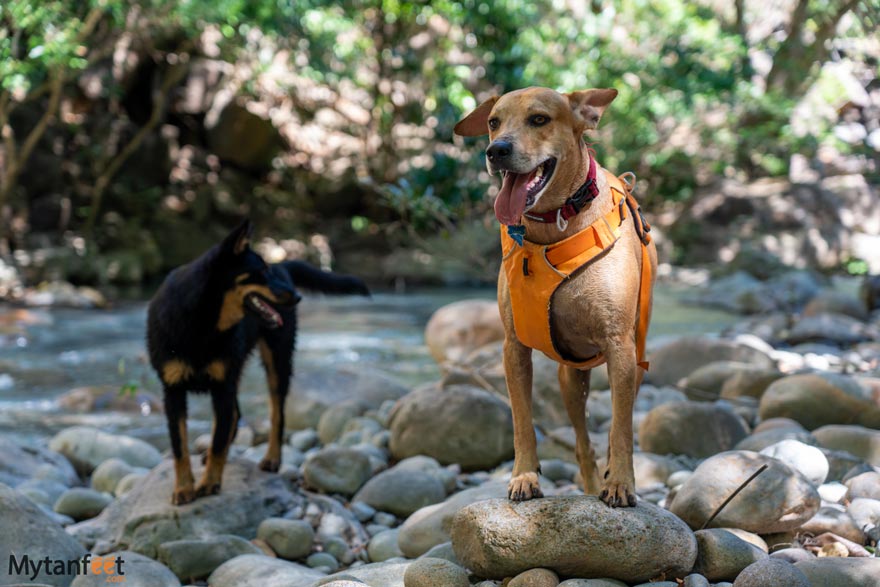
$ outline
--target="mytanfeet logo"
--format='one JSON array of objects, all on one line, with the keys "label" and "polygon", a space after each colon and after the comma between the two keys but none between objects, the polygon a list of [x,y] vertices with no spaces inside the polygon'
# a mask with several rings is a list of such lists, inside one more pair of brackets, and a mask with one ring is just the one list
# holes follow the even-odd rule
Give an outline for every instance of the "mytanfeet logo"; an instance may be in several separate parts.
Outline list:
[{"label": "mytanfeet logo", "polygon": [[70,559],[53,559],[47,556],[41,559],[32,559],[26,554],[19,556],[10,553],[8,565],[8,574],[14,576],[28,576],[32,582],[39,576],[57,576],[86,575],[105,576],[108,583],[121,583],[126,581],[125,574],[123,569],[124,561],[121,556],[114,557],[107,557],[93,556],[89,552],[80,558]]}]

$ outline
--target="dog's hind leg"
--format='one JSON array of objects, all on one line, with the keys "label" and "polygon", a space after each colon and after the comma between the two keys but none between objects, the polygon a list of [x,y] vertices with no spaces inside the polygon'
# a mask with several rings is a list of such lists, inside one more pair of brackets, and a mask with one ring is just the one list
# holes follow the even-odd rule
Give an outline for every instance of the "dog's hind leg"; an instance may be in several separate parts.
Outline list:
[{"label": "dog's hind leg", "polygon": [[[222,482],[222,475],[229,448],[234,438],[239,417],[235,389],[225,385],[219,385],[211,389],[211,396],[214,415],[214,426],[211,446],[208,453],[202,478],[195,490],[197,497],[215,494],[219,493]],[[237,377],[232,380],[237,382]]]},{"label": "dog's hind leg", "polygon": [[164,391],[164,406],[166,414],[175,468],[175,485],[172,497],[172,504],[179,505],[189,503],[195,498],[193,477],[188,446],[187,423],[187,401],[186,390],[166,387]]},{"label": "dog's hind leg", "polygon": [[560,364],[558,371],[559,381],[565,407],[574,429],[576,437],[576,444],[575,451],[586,493],[592,495],[598,495],[601,488],[595,458],[595,454],[591,444],[587,429],[586,401],[589,393],[590,371],[586,370],[582,371],[569,366]]},{"label": "dog's hind leg", "polygon": [[640,376],[636,362],[636,348],[633,336],[625,336],[611,342],[606,353],[608,364],[609,381],[612,393],[612,417],[609,435],[609,450],[608,467],[604,476],[604,487],[599,496],[604,502],[613,507],[636,506],[634,471],[633,466],[633,437],[632,414]]},{"label": "dog's hind leg", "polygon": [[509,336],[504,342],[503,361],[513,420],[515,460],[511,479],[508,488],[508,498],[515,501],[522,501],[543,496],[539,486],[538,473],[540,464],[537,455],[536,439],[532,417],[532,367],[531,350]]},{"label": "dog's hind leg", "polygon": [[270,346],[265,339],[260,341],[259,346],[261,356],[266,372],[269,391],[270,421],[271,426],[266,454],[259,465],[262,470],[276,472],[280,468],[284,433],[284,410],[285,400],[288,393],[292,371],[292,354],[293,350],[291,344],[281,344],[281,340]]}]

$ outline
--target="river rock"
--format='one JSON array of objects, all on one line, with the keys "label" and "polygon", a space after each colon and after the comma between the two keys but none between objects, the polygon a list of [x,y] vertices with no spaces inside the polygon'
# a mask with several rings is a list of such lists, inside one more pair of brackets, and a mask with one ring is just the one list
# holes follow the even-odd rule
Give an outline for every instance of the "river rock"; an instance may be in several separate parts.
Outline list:
[{"label": "river rock", "polygon": [[444,559],[423,557],[413,562],[406,570],[404,577],[404,587],[470,587],[467,573],[462,567]]},{"label": "river rock", "polygon": [[422,555],[435,546],[449,541],[451,528],[454,517],[461,508],[476,502],[492,498],[501,498],[507,496],[507,481],[488,481],[482,485],[462,491],[453,495],[443,502],[422,508],[410,516],[400,528],[398,542],[401,551],[409,558],[416,558]]},{"label": "river rock", "polygon": [[804,573],[792,564],[783,560],[768,558],[754,563],[742,570],[733,583],[734,587],[766,587],[770,586],[789,587],[811,587],[811,583]]},{"label": "river rock", "polygon": [[298,369],[295,379],[296,401],[285,402],[285,423],[287,428],[293,430],[316,429],[323,412],[330,407],[353,399],[367,408],[377,408],[386,400],[396,400],[406,394],[409,390],[402,382],[388,374],[378,370],[359,365],[355,367],[345,366],[332,369]]},{"label": "river rock", "polygon": [[813,434],[823,448],[846,451],[868,462],[874,466],[880,467],[880,430],[867,428],[863,426],[847,425],[828,425],[814,430]]},{"label": "river rock", "polygon": [[665,456],[642,452],[635,452],[633,455],[633,461],[636,484],[636,490],[641,491],[658,485],[665,485],[671,474],[681,471],[687,471],[687,468],[675,459]]},{"label": "river rock", "polygon": [[21,443],[9,436],[0,433],[0,483],[15,487],[24,482],[35,477],[44,477],[48,476],[67,486],[75,485],[79,482],[79,478],[68,460],[60,454],[54,451]]},{"label": "river rock", "polygon": [[797,547],[790,547],[778,550],[770,554],[770,559],[779,559],[792,564],[805,560],[812,560],[817,557],[809,551],[805,549]]},{"label": "river rock", "polygon": [[134,467],[152,468],[162,460],[159,452],[156,448],[141,440],[127,436],[110,434],[91,427],[76,426],[61,431],[54,436],[50,442],[49,447],[65,456],[82,475],[88,475],[99,465],[109,458],[117,458]]},{"label": "river rock", "polygon": [[704,458],[732,448],[749,433],[742,419],[730,409],[721,405],[690,401],[662,405],[651,410],[644,419],[639,427],[639,446],[644,451],[657,454],[680,454],[698,458]]},{"label": "river rock", "polygon": [[805,316],[814,316],[829,313],[842,314],[863,322],[869,320],[869,313],[863,301],[852,295],[845,293],[832,290],[826,290],[821,292],[808,303],[804,308],[802,314]]},{"label": "river rock", "polygon": [[461,300],[442,307],[435,311],[429,320],[425,330],[425,342],[433,358],[440,364],[450,361],[459,363],[473,351],[487,344],[505,339],[497,302],[493,300]]},{"label": "river rock", "polygon": [[200,540],[179,540],[160,544],[157,550],[159,560],[166,565],[178,577],[184,580],[192,581],[205,578],[226,561],[244,554],[263,554],[259,548],[244,538],[232,535],[220,535]]},{"label": "river rock", "polygon": [[325,575],[321,572],[300,564],[256,554],[243,554],[225,562],[212,572],[208,579],[208,584],[212,587],[282,587],[305,586]]},{"label": "river rock", "polygon": [[356,567],[352,567],[344,571],[329,576],[313,583],[308,587],[318,587],[328,584],[337,579],[357,580],[371,587],[405,587],[404,576],[411,562],[388,562],[374,563]]},{"label": "river rock", "polygon": [[819,443],[809,432],[804,429],[784,428],[775,428],[761,431],[755,431],[750,435],[740,441],[735,447],[736,450],[745,450],[759,452],[769,447],[784,441],[795,441],[810,446],[815,446]]},{"label": "river rock", "polygon": [[773,360],[762,352],[744,344],[701,336],[686,336],[670,342],[649,354],[651,369],[647,376],[650,383],[657,386],[674,385],[700,367],[718,361],[733,361],[747,363],[756,367],[771,368],[775,366]]},{"label": "river rock", "polygon": [[[226,462],[221,493],[199,499],[187,505],[175,506],[170,503],[175,478],[173,461],[167,460],[152,470],[142,482],[109,506],[96,518],[69,527],[68,531],[98,554],[123,547],[154,558],[159,544],[184,539],[200,539],[223,534],[232,534],[248,538],[253,537],[261,521],[288,511],[301,503],[302,498],[292,493],[284,477],[258,470],[256,463],[234,459]],[[193,456],[192,464],[195,477],[199,480],[202,467],[199,459]]]},{"label": "river rock", "polygon": [[705,396],[701,395],[695,399],[717,399],[726,381],[741,373],[754,372],[764,372],[764,369],[745,363],[734,361],[716,361],[697,368],[696,370],[689,374],[678,383],[679,387],[692,391],[702,392]]},{"label": "river rock", "polygon": [[850,558],[824,557],[812,560],[795,563],[795,566],[809,579],[811,587],[880,587],[880,558]]},{"label": "river rock", "polygon": [[462,564],[480,576],[502,578],[534,568],[547,568],[562,575],[584,577],[611,577],[633,583],[656,577],[664,573],[674,576],[683,576],[692,568],[696,555],[696,542],[692,533],[681,521],[664,510],[644,502],[633,508],[609,508],[596,497],[570,496],[566,497],[550,497],[522,502],[511,502],[505,499],[495,499],[469,505],[456,514],[452,528],[452,540],[455,553]]},{"label": "river rock", "polygon": [[268,518],[261,522],[257,530],[257,537],[267,543],[278,556],[289,560],[293,560],[305,558],[311,552],[315,534],[314,530],[308,522],[301,520],[293,520],[282,518]]},{"label": "river rock", "polygon": [[862,498],[853,499],[848,508],[847,513],[851,515],[859,528],[870,529],[876,526],[880,526],[880,499]]},{"label": "river rock", "polygon": [[64,515],[69,516],[77,521],[93,518],[101,513],[114,499],[108,494],[85,488],[71,488],[59,497],[53,508],[55,512]]},{"label": "river rock", "polygon": [[363,414],[367,408],[355,399],[351,399],[329,407],[324,411],[319,420],[317,430],[318,436],[322,444],[327,445],[337,440],[341,434],[343,429],[349,421]]},{"label": "river rock", "polygon": [[82,387],[73,389],[61,395],[56,400],[60,408],[67,412],[88,413],[103,411],[125,412],[146,415],[163,412],[163,405],[161,400],[151,393],[139,389],[132,393],[120,393],[118,386],[98,386],[96,387]]},{"label": "river rock", "polygon": [[569,579],[560,583],[557,587],[627,587],[627,584],[615,579],[605,578],[600,578],[596,579]]},{"label": "river rock", "polygon": [[[32,502],[21,494],[7,485],[0,483],[0,510],[3,520],[3,530],[0,534],[0,554],[3,558],[2,565],[3,577],[7,580],[26,582],[31,580],[32,572],[14,573],[9,572],[9,556],[14,553],[20,557],[26,554],[32,562],[45,558],[67,560],[81,557],[86,551],[77,541],[66,533],[63,528],[52,520]],[[71,584],[73,575],[49,575],[41,572],[32,580],[49,585],[65,587]]]},{"label": "river rock", "polygon": [[419,454],[431,456],[443,464],[458,464],[465,470],[478,470],[489,469],[513,457],[513,429],[510,408],[498,397],[479,388],[462,386],[454,386],[443,389],[429,387],[414,391],[400,400],[395,407],[390,422],[391,437],[389,447],[394,458],[400,459]]},{"label": "river rock", "polygon": [[302,469],[304,479],[308,485],[325,493],[337,493],[347,496],[353,495],[370,477],[372,473],[372,467],[369,457],[363,452],[354,448],[344,447],[326,447],[312,454],[305,462]]},{"label": "river rock", "polygon": [[507,585],[509,587],[557,587],[559,583],[559,578],[554,572],[547,569],[530,569],[519,574],[511,580]]},{"label": "river rock", "polygon": [[131,473],[140,472],[145,472],[145,469],[138,469],[131,466],[123,460],[116,458],[112,458],[103,462],[93,471],[91,479],[91,487],[97,491],[109,493],[113,493],[120,480]]},{"label": "river rock", "polygon": [[[102,556],[106,560],[112,560],[121,559],[121,566],[124,573],[124,582],[118,583],[127,587],[179,587],[181,583],[172,571],[162,564],[152,559],[131,551],[116,551]],[[115,583],[107,581],[112,578],[105,574],[91,574],[85,575],[80,575],[72,582],[71,587],[106,587]]]},{"label": "river rock", "polygon": [[738,371],[725,380],[721,388],[720,397],[726,399],[745,397],[760,398],[770,384],[785,376],[775,368],[758,367],[750,365],[747,369]]},{"label": "river rock", "polygon": [[759,548],[741,539],[728,530],[721,528],[711,528],[695,532],[698,548],[698,554],[693,571],[702,575],[711,581],[715,582],[724,580],[733,581],[742,570],[755,562],[766,559],[768,555]]},{"label": "river rock", "polygon": [[701,463],[690,478],[682,484],[670,506],[670,511],[680,517],[693,528],[700,528],[714,511],[748,478],[764,464],[768,465],[767,469],[750,482],[713,520],[712,526],[739,528],[759,534],[779,532],[795,529],[815,514],[820,506],[820,499],[817,491],[803,475],[779,460],[748,451],[731,451],[716,455]]},{"label": "river rock", "polygon": [[788,417],[797,421],[810,431],[826,425],[841,424],[858,424],[876,428],[880,427],[880,407],[873,400],[868,392],[850,378],[844,376],[827,374],[799,374],[786,377],[771,384],[761,398],[759,413],[761,420],[776,417]]},{"label": "river rock", "polygon": [[778,459],[802,473],[813,485],[817,487],[824,483],[829,471],[828,460],[820,449],[794,440],[783,440],[760,451],[761,454]]},{"label": "river rock", "polygon": [[443,501],[446,496],[446,492],[441,481],[436,477],[424,472],[404,468],[392,467],[369,480],[355,495],[351,501],[358,502],[364,502],[378,510],[392,513],[400,517],[407,517],[422,507]]},{"label": "river rock", "polygon": [[876,500],[880,500],[880,473],[872,471],[857,475],[847,480],[845,484],[847,488],[847,499],[867,498]]},{"label": "river rock", "polygon": [[865,534],[849,513],[833,507],[822,507],[813,517],[802,525],[799,531],[810,535],[817,536],[825,532],[830,532],[861,545],[865,545]]},{"label": "river rock", "polygon": [[841,347],[846,347],[875,338],[876,329],[859,320],[846,315],[834,313],[823,313],[800,318],[790,330],[785,338],[786,342],[793,345],[812,342],[825,343]]},{"label": "river rock", "polygon": [[402,557],[403,554],[398,545],[399,536],[399,529],[389,529],[376,534],[371,538],[367,548],[367,552],[372,562],[382,562],[392,558]]}]

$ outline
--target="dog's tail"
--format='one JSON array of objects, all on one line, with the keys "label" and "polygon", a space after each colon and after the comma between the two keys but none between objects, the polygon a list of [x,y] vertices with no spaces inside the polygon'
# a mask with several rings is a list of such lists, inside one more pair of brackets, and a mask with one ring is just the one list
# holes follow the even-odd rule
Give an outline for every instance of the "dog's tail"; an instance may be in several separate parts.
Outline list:
[{"label": "dog's tail", "polygon": [[343,295],[348,294],[356,294],[364,296],[370,296],[370,292],[366,285],[360,278],[353,276],[324,271],[305,262],[293,260],[279,263],[290,276],[293,281],[294,286],[327,294]]}]

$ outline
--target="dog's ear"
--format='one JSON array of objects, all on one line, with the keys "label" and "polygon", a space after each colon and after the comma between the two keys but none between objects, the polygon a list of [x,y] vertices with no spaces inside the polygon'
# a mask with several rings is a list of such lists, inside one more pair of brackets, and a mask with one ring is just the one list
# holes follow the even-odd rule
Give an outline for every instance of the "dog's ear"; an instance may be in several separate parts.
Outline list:
[{"label": "dog's ear", "polygon": [[250,245],[250,241],[253,230],[253,225],[250,219],[245,219],[242,223],[231,232],[223,241],[223,249],[233,254],[238,255],[247,250]]},{"label": "dog's ear", "polygon": [[573,92],[566,95],[568,99],[574,115],[576,122],[583,126],[583,130],[592,130],[597,128],[600,119],[604,111],[607,107],[615,98],[618,94],[617,89],[591,89]]},{"label": "dog's ear", "polygon": [[491,111],[498,99],[498,96],[493,96],[482,103],[473,111],[455,125],[454,129],[454,133],[460,136],[465,136],[472,137],[485,135],[489,133],[488,124],[488,119]]}]

